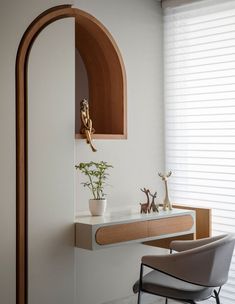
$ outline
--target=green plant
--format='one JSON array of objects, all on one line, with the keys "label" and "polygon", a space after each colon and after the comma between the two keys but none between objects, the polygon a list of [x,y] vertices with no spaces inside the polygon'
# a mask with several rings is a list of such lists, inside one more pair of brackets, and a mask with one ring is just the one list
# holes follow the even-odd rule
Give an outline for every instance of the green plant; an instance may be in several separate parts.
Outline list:
[{"label": "green plant", "polygon": [[98,162],[94,162],[92,161],[88,163],[79,163],[81,164],[75,166],[76,169],[78,169],[84,174],[88,177],[88,181],[83,183],[82,183],[84,187],[88,187],[92,193],[95,200],[96,199],[102,199],[106,196],[105,195],[103,191],[106,184],[106,180],[108,175],[107,171],[109,168],[113,168],[113,166],[108,164],[107,162],[102,162],[104,161]]}]

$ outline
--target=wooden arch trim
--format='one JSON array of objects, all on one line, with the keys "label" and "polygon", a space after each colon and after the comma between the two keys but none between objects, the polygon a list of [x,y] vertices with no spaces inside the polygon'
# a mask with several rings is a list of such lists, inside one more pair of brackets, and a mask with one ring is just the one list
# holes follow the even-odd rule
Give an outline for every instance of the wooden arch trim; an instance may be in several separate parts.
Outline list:
[{"label": "wooden arch trim", "polygon": [[108,31],[99,21],[89,14],[76,8],[72,8],[71,5],[61,5],[49,9],[40,14],[29,26],[25,32],[20,42],[17,53],[15,72],[16,77],[15,81],[16,85],[16,304],[28,304],[28,258],[27,254],[28,248],[28,175],[28,140],[27,136],[28,132],[27,104],[28,102],[27,97],[28,83],[27,79],[28,63],[29,54],[35,40],[41,31],[50,24],[57,20],[72,17],[76,18],[76,24],[80,19],[96,25],[97,29],[105,33],[104,37],[109,37],[110,41],[116,53],[121,68],[123,80],[124,120],[126,113],[126,81],[124,64],[119,50],[114,40]]}]

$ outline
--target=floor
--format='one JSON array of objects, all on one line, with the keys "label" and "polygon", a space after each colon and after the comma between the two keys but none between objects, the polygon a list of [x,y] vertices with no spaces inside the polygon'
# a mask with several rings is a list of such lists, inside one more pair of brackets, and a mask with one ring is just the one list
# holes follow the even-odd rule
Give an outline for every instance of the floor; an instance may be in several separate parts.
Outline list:
[{"label": "floor", "polygon": [[[165,304],[165,299],[154,296],[148,295],[147,294],[141,299],[143,299],[143,303],[141,304]],[[102,304],[137,304],[137,296],[135,295],[127,298],[115,300],[110,302],[104,303]],[[210,304],[215,303],[213,299],[208,300],[200,303],[206,304]],[[168,300],[168,304],[180,304],[180,302],[172,300]]]},{"label": "floor", "polygon": [[[165,303],[164,299],[159,298],[155,296],[144,294],[142,300],[143,304],[163,304]],[[135,295],[127,298],[125,298],[116,300],[106,303],[102,303],[105,304],[136,304],[137,302],[137,296]],[[169,301],[169,304],[173,304],[175,303],[170,303]]]}]

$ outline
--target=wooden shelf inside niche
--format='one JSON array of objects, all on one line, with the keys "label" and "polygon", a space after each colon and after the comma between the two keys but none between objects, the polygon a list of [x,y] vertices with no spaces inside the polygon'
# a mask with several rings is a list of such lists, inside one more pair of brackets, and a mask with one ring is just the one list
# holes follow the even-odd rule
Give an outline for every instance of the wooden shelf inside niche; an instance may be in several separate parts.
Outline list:
[{"label": "wooden shelf inside niche", "polygon": [[[80,110],[80,101],[84,98],[89,99],[90,114],[95,132],[93,139],[123,139],[127,138],[126,116],[126,77],[124,65],[120,52],[113,38],[106,28],[97,20],[93,17],[87,18],[87,16],[80,16],[75,22],[76,56],[76,92],[75,115],[75,138],[85,138],[80,132],[81,127]],[[83,80],[81,73],[85,74],[86,81]]]}]

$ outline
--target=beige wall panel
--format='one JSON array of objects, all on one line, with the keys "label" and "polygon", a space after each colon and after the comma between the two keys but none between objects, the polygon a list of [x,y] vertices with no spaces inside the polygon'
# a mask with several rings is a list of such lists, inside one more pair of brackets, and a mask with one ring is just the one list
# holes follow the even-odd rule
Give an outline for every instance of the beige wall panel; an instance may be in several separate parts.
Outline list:
[{"label": "beige wall panel", "polygon": [[56,304],[73,303],[74,291],[74,231],[73,227],[74,211],[74,203],[73,199],[74,191],[74,115],[74,60],[75,56],[74,39],[74,21],[72,18],[58,21],[48,26],[39,36],[35,42],[32,49],[29,62],[29,104],[28,108],[29,126],[29,143],[28,147],[29,165],[29,251],[29,304]]}]

